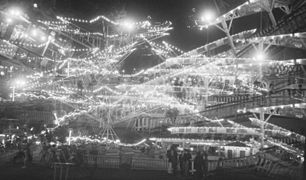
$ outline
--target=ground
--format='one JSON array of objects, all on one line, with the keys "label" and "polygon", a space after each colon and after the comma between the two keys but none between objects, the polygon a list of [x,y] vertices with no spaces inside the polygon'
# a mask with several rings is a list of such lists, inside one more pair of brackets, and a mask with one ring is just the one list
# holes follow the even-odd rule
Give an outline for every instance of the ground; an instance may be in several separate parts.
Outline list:
[{"label": "ground", "polygon": [[[173,180],[194,180],[194,177],[182,177],[178,175],[176,176],[167,174],[167,172],[163,171],[147,171],[139,170],[117,169],[102,169],[82,167],[72,167],[69,172],[69,179],[78,180],[96,180],[100,179],[115,180],[162,180],[166,179]],[[7,164],[0,167],[0,174],[1,180],[59,180],[60,178],[58,177],[54,179],[54,169],[35,164],[30,165],[26,168],[22,168],[22,165],[17,165]],[[206,179],[209,180],[222,180],[224,179],[229,180],[233,179],[238,180],[271,180],[271,178],[264,176],[256,174],[253,169],[246,169],[240,170],[234,169],[232,170],[220,171],[211,176]],[[61,179],[64,180],[64,177]]]}]

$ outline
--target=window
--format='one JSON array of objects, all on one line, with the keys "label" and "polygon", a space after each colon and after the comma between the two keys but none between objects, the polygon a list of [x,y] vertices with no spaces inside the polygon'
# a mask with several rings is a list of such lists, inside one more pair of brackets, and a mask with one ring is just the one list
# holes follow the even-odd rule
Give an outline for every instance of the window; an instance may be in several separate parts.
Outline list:
[{"label": "window", "polygon": [[240,157],[245,157],[245,151],[240,151]]},{"label": "window", "polygon": [[228,150],[228,158],[232,158],[233,154],[232,150]]}]

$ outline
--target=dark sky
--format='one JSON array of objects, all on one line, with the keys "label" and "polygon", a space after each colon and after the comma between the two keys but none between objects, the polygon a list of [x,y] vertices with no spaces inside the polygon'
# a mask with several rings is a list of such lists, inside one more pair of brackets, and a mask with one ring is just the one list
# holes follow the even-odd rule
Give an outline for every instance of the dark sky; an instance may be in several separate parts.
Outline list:
[{"label": "dark sky", "polygon": [[[185,50],[190,50],[211,41],[216,40],[225,36],[224,33],[216,28],[212,27],[208,30],[201,31],[196,28],[187,28],[187,26],[192,25],[192,21],[189,17],[197,14],[206,9],[216,9],[213,0],[57,0],[57,9],[64,14],[68,14],[71,16],[87,18],[91,18],[102,14],[107,16],[110,14],[123,9],[126,13],[127,17],[130,17],[134,19],[143,20],[148,16],[152,17],[152,21],[162,21],[169,20],[173,22],[174,30],[170,31],[171,35],[165,38],[165,40]],[[256,27],[259,25],[260,20],[259,15],[251,17],[247,17],[235,22],[232,33],[235,33]],[[222,11],[229,10],[238,5],[244,2],[244,0],[224,0],[220,7]],[[197,11],[193,12],[193,7]]]}]

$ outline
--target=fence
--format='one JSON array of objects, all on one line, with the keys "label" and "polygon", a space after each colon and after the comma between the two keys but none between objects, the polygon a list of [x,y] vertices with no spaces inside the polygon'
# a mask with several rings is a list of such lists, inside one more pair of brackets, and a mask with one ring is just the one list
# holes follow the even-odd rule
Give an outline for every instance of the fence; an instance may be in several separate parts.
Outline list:
[{"label": "fence", "polygon": [[120,162],[119,156],[112,156],[94,155],[85,155],[84,158],[86,164],[90,166],[93,166],[101,168],[119,168]]},{"label": "fence", "polygon": [[53,180],[67,180],[69,176],[69,171],[71,166],[73,166],[73,164],[71,163],[53,163],[53,170],[54,168],[53,176]]},{"label": "fence", "polygon": [[137,159],[132,159],[132,164],[131,168],[133,169],[146,170],[167,170],[169,164],[167,160],[160,159],[144,158],[135,158]]},{"label": "fence", "polygon": [[223,160],[219,162],[219,167],[222,168],[237,168],[248,167],[256,165],[256,164],[258,160],[258,158],[255,154],[254,156],[250,156],[241,158],[227,159]]},{"label": "fence", "polygon": [[9,150],[11,151],[4,152],[0,154],[0,165],[4,164],[11,161],[12,163],[13,161],[13,159],[16,154],[17,154],[18,150]]},{"label": "fence", "polygon": [[[131,161],[129,165],[131,169],[152,170],[167,170],[169,166],[169,163],[167,159],[161,159],[147,158],[131,157]],[[230,168],[245,167],[255,165],[257,160],[257,156],[251,156],[247,157],[234,159],[227,159],[219,161],[209,161],[208,165],[208,169],[209,171],[213,171],[217,169],[218,167],[223,168]],[[120,157],[118,156],[112,156],[90,155],[86,155],[85,154],[84,159],[87,164],[91,166],[96,166],[102,168],[119,168],[123,163],[127,163],[127,161],[122,162]],[[191,171],[194,172],[193,160],[192,162],[191,160],[191,167],[192,167]]]}]

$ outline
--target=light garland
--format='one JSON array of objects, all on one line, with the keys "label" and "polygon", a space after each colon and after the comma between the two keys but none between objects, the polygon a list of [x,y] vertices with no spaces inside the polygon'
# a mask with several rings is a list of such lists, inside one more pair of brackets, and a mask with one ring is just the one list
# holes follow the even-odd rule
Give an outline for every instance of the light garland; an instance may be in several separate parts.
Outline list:
[{"label": "light garland", "polygon": [[136,143],[131,144],[127,143],[121,143],[119,139],[115,140],[113,140],[101,137],[100,139],[88,136],[73,136],[72,138],[71,136],[71,141],[75,142],[81,140],[79,141],[84,141],[91,142],[103,144],[108,143],[113,143],[120,146],[133,147],[138,146],[146,142],[147,140],[148,139],[144,139]]},{"label": "light garland", "polygon": [[[217,93],[232,93],[233,89],[238,89],[234,83],[235,69],[234,61],[238,61],[238,68],[242,68],[245,70],[239,70],[240,73],[237,79],[242,81],[258,75],[255,71],[251,73],[245,71],[247,65],[255,66],[259,65],[251,59],[243,58],[206,58],[201,55],[199,51],[209,51],[212,45],[220,46],[226,43],[227,38],[223,38],[219,40],[205,45],[192,51],[186,52],[166,42],[159,44],[153,41],[163,36],[168,35],[168,31],[172,30],[171,22],[167,22],[163,24],[155,26],[148,21],[137,22],[133,24],[136,28],[146,31],[141,33],[137,32],[131,39],[127,34],[122,35],[118,34],[106,35],[99,32],[86,32],[71,23],[75,22],[92,24],[102,20],[108,22],[116,26],[122,25],[122,23],[113,21],[102,15],[90,20],[58,16],[59,21],[37,21],[48,26],[48,28],[57,32],[63,34],[78,38],[89,38],[86,42],[90,44],[90,40],[102,40],[102,38],[114,38],[121,37],[133,42],[128,42],[126,46],[120,47],[113,45],[109,46],[102,50],[98,47],[92,48],[75,48],[65,47],[54,39],[51,41],[52,47],[56,51],[85,52],[89,54],[81,53],[75,53],[73,57],[66,58],[58,57],[54,60],[42,57],[30,57],[26,59],[30,61],[35,60],[49,61],[52,62],[52,68],[26,76],[31,80],[25,90],[44,89],[43,93],[47,93],[47,95],[36,95],[30,92],[16,93],[16,96],[28,96],[32,98],[57,100],[64,103],[76,106],[74,111],[56,119],[57,128],[68,120],[87,114],[94,113],[97,109],[106,107],[118,111],[126,108],[130,116],[126,116],[122,118],[137,117],[140,113],[135,110],[139,110],[142,112],[146,109],[156,107],[160,108],[179,107],[184,110],[198,114],[199,111],[194,102],[198,98]],[[168,58],[165,62],[147,70],[144,70],[132,75],[121,75],[113,68],[119,60],[135,50],[134,46],[144,42],[137,42],[143,39],[149,43],[157,53],[166,56],[174,52],[182,54],[174,58]],[[209,83],[216,83],[217,85],[211,85],[206,89],[201,87],[185,86],[181,86],[184,90],[205,91],[205,95],[202,91],[194,98],[187,99],[182,100],[176,97],[172,90],[178,86],[164,84],[174,77],[182,77],[186,79],[186,76],[191,74],[197,76],[193,79],[207,77]],[[77,84],[72,82],[73,80],[85,82],[91,80],[87,75],[99,76],[98,81],[93,87],[75,88]],[[38,45],[30,43],[22,43],[15,41],[9,41],[8,43],[26,47],[41,48],[48,43],[44,43]],[[233,35],[233,39],[242,39],[254,33],[254,30],[251,30]],[[256,88],[246,83],[240,83],[243,88],[250,90],[262,91],[266,89],[260,87]],[[75,140],[82,138],[87,141],[100,142],[105,142],[105,140],[85,137],[75,137]],[[107,80],[103,77],[108,75],[112,78],[118,78],[118,82],[111,84],[107,84]],[[0,45],[3,52],[13,54],[14,50],[8,46]],[[226,80],[230,80],[228,89],[218,87],[218,83],[222,84]],[[124,86],[117,87],[116,84],[123,82],[131,80],[132,84],[128,84]],[[58,73],[55,72],[60,69],[64,71],[63,77],[57,78]],[[287,35],[293,37],[301,37],[306,34]],[[172,69],[173,65],[180,65],[181,69]],[[218,80],[219,75],[228,76],[222,80]],[[273,62],[268,60],[263,62],[273,66]],[[143,83],[140,79],[142,77],[150,79]],[[248,128],[257,132],[259,128]],[[88,37],[93,35],[102,37]],[[76,56],[82,54],[81,58]],[[281,38],[286,36],[276,36]],[[257,39],[247,39],[250,41]],[[205,72],[201,76],[200,72]],[[161,110],[160,114],[165,111]],[[120,140],[115,143],[119,144]],[[147,112],[146,115],[151,116]]]}]

